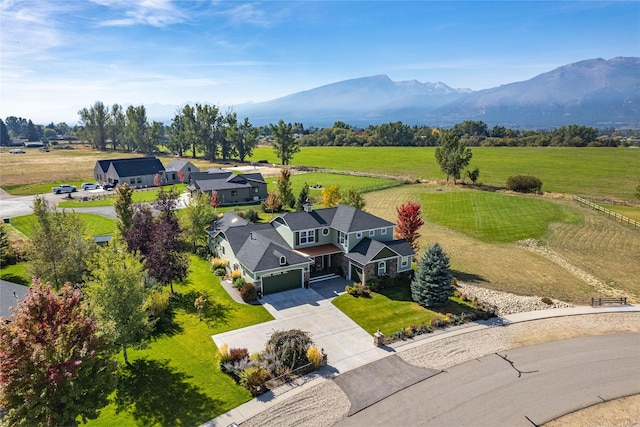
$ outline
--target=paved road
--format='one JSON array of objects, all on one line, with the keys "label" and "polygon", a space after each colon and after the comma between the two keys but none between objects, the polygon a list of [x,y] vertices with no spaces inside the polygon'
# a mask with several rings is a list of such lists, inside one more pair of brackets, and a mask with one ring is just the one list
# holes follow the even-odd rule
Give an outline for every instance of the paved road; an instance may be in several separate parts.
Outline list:
[{"label": "paved road", "polygon": [[397,393],[340,422],[337,426],[381,426],[404,425],[439,426],[525,426],[540,425],[565,414],[608,400],[640,393],[640,333],[585,337],[552,342],[487,356],[452,368]]}]

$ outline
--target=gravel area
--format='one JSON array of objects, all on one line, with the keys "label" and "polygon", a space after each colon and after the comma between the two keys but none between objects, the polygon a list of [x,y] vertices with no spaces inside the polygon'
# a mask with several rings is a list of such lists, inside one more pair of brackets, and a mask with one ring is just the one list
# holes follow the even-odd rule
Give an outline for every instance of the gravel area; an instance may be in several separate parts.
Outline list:
[{"label": "gravel area", "polygon": [[[640,312],[631,312],[559,317],[519,323],[472,332],[405,350],[400,350],[397,354],[406,362],[419,367],[443,370],[462,363],[497,352],[519,347],[574,337],[612,333],[640,332]],[[242,423],[243,427],[271,425],[283,426],[330,426],[347,416],[350,406],[348,397],[334,381],[329,380],[297,395]],[[558,300],[552,300],[552,305],[542,302],[540,297],[525,297],[458,283],[458,290],[471,298],[475,297],[481,302],[496,306],[498,315],[502,315],[560,307],[572,307],[572,305]],[[616,405],[616,418],[633,420],[635,415],[631,413],[627,414]],[[603,408],[599,411],[591,409],[595,415],[583,415],[582,422],[587,423],[590,418],[602,416]],[[636,425],[632,423],[620,425]]]},{"label": "gravel area", "polygon": [[469,299],[476,297],[478,301],[497,308],[497,314],[500,316],[511,314],[554,308],[560,308],[573,307],[573,305],[559,300],[550,299],[551,304],[543,302],[541,297],[533,296],[521,296],[505,292],[501,292],[458,282],[456,287],[462,294],[466,294]]}]

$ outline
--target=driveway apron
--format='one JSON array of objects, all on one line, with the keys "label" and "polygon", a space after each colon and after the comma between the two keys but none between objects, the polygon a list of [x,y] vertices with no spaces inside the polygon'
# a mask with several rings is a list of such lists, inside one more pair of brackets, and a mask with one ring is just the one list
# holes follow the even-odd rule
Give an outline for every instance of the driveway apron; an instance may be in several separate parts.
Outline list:
[{"label": "driveway apron", "polygon": [[261,301],[264,306],[273,316],[275,320],[244,328],[215,335],[212,337],[218,348],[226,343],[231,348],[247,348],[250,353],[264,350],[265,344],[274,331],[300,329],[309,333],[315,344],[327,354],[328,365],[334,368],[336,375],[390,355],[388,351],[374,346],[373,337],[361,328],[333,305],[329,299],[312,289],[301,289],[294,290],[263,296]]}]

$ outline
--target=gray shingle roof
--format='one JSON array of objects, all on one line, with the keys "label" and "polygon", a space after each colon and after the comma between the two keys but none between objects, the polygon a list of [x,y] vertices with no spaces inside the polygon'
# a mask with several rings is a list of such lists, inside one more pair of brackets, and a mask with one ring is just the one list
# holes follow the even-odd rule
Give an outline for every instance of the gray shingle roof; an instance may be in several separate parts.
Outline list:
[{"label": "gray shingle roof", "polygon": [[339,231],[346,233],[369,230],[394,226],[394,224],[385,220],[351,206],[341,204],[334,208],[318,209],[311,212],[294,212],[286,213],[280,216],[285,222],[291,230],[295,231],[318,228],[329,226]]},{"label": "gray shingle roof", "polygon": [[414,255],[414,251],[406,241],[401,239],[388,242],[380,242],[369,238],[365,238],[347,254],[345,256],[363,265],[370,263],[383,249],[387,248],[401,256],[409,256]]},{"label": "gray shingle roof", "polygon": [[239,174],[237,175],[230,172],[221,171],[219,172],[207,172],[191,173],[192,184],[190,187],[206,192],[210,191],[246,188],[250,188],[255,183],[265,183],[264,179],[260,173],[248,174]]},{"label": "gray shingle roof", "polygon": [[135,176],[154,175],[159,172],[164,171],[164,167],[160,161],[160,160],[154,157],[143,157],[139,158],[118,159],[106,160],[100,160],[97,162],[105,173],[108,169],[112,165],[120,178]]}]

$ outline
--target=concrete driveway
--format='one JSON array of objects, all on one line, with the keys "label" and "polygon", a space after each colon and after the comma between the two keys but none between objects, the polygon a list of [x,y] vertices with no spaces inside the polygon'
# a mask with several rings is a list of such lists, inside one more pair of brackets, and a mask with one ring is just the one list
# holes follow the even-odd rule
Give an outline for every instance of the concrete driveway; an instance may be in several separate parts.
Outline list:
[{"label": "concrete driveway", "polygon": [[265,308],[273,315],[275,320],[257,325],[215,335],[212,337],[218,347],[225,343],[231,348],[247,348],[250,353],[262,351],[271,334],[277,330],[299,329],[308,332],[316,345],[324,350],[328,358],[328,363],[336,374],[347,371],[385,357],[389,355],[389,351],[374,346],[372,336],[366,332],[334,306],[330,301],[336,295],[332,290],[344,289],[344,279],[336,279],[342,282],[332,281],[314,285],[320,292],[313,289],[298,289],[265,296],[260,300]]}]

